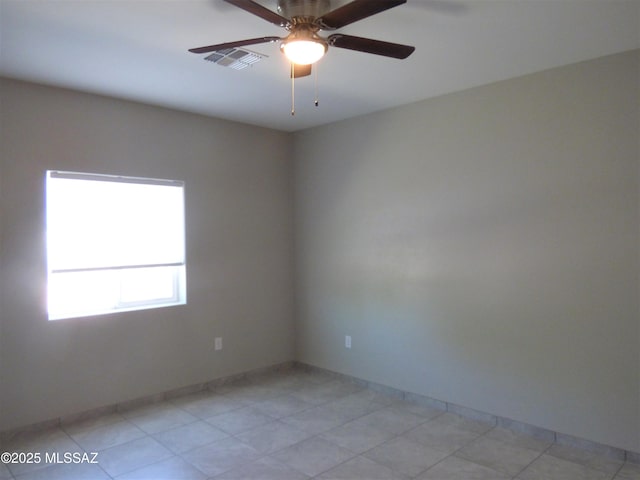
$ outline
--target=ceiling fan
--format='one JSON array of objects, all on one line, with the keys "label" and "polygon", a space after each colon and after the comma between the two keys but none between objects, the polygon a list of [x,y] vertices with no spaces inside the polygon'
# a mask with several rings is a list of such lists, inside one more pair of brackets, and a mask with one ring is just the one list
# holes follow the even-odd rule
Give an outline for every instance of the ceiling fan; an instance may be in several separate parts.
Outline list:
[{"label": "ceiling fan", "polygon": [[277,0],[277,13],[252,0],[223,0],[229,3],[274,24],[286,29],[289,33],[286,37],[268,36],[218,44],[190,49],[189,52],[200,54],[257,44],[279,42],[281,50],[292,63],[292,77],[297,79],[311,74],[312,65],[324,56],[330,46],[400,59],[404,59],[413,53],[416,47],[336,33],[324,38],[317,33],[324,30],[336,30],[363,19],[405,3],[408,0],[355,0],[332,10],[332,0]]}]

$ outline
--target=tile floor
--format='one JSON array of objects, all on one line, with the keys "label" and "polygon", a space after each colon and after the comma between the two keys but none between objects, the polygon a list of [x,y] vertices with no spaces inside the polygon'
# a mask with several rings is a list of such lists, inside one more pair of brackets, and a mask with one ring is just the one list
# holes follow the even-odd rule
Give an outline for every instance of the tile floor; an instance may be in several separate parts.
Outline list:
[{"label": "tile floor", "polygon": [[[502,480],[640,480],[640,465],[621,462],[545,441],[439,410],[406,402],[374,392],[324,373],[293,370],[285,373],[273,373],[166,401],[72,423],[36,433],[22,434],[3,445],[4,451],[41,453],[41,463],[0,465],[0,479],[31,480],[77,480],[81,479],[154,480],[270,480],[337,479]],[[63,463],[65,452],[97,452],[97,463]]]}]

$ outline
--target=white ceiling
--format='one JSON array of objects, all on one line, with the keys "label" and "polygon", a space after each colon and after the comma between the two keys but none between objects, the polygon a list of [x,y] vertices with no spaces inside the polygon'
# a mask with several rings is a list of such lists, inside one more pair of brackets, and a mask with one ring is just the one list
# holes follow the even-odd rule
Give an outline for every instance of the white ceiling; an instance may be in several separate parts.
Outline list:
[{"label": "white ceiling", "polygon": [[[204,61],[204,57],[186,52],[189,48],[262,36],[284,36],[284,30],[220,0],[0,0],[0,75],[138,101],[288,131],[294,131],[541,70],[640,47],[640,0],[415,0],[343,28],[339,32],[417,46],[416,52],[405,61],[334,48],[318,64],[317,88],[320,105],[314,108],[314,75],[296,81],[296,116],[290,116],[291,90],[287,64],[276,43],[247,47],[268,57],[252,67],[237,71]],[[263,5],[275,10],[276,0],[259,0]]]}]

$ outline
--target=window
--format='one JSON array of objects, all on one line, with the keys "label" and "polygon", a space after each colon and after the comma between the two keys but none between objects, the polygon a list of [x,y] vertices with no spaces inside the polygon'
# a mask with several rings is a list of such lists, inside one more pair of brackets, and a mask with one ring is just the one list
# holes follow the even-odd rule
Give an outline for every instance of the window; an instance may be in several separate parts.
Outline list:
[{"label": "window", "polygon": [[185,244],[184,239],[184,183],[179,181],[149,179],[54,171],[48,171],[46,179],[48,285],[48,316],[50,320],[182,304],[186,303]]}]

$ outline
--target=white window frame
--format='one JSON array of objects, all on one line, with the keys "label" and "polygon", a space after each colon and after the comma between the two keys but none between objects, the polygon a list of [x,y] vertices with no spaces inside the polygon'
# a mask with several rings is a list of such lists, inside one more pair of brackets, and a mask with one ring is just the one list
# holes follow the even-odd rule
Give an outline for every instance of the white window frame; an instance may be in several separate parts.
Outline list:
[{"label": "white window frame", "polygon": [[[48,320],[54,320],[81,317],[186,304],[186,267],[185,244],[184,185],[183,181],[59,171],[46,171],[47,224]],[[181,244],[174,253],[181,261],[158,263],[132,263],[103,266],[62,267],[58,264],[55,269],[52,265],[52,258],[55,254],[52,249],[50,238],[50,222],[54,222],[53,217],[61,212],[52,212],[50,208],[50,183],[56,179],[107,182],[126,184],[151,185],[174,187],[179,188],[180,209]],[[68,295],[72,293],[73,277],[90,282],[92,275],[98,282],[94,285],[106,285],[106,298],[110,299],[107,305],[103,304],[98,306],[84,305],[78,300],[79,306],[70,305]],[[136,299],[127,299],[126,282],[131,286],[136,275],[143,275],[147,269],[147,280],[156,279],[163,277],[166,281],[164,289],[170,288],[170,294],[163,296],[152,291],[149,296]],[[67,289],[62,288],[63,295],[54,296],[53,291],[64,282],[65,275],[67,279]],[[66,296],[67,307],[60,307],[60,297],[64,300]],[[114,209],[113,213],[127,215],[119,210]],[[85,283],[75,283],[80,287]]]}]

